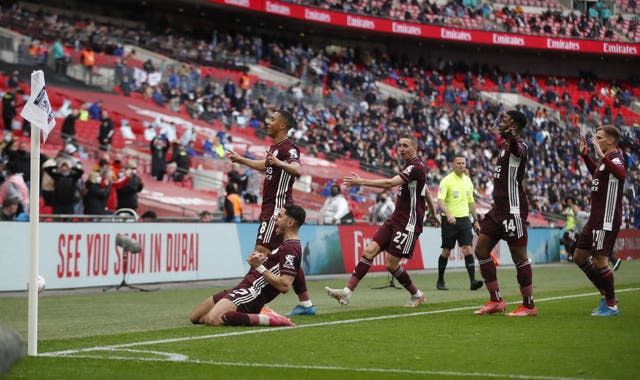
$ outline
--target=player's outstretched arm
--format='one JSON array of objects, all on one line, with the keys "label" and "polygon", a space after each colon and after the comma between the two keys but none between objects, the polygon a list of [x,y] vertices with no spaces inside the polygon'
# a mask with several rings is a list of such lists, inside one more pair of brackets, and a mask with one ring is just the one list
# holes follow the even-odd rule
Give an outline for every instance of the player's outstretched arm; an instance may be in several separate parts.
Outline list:
[{"label": "player's outstretched arm", "polygon": [[346,187],[360,185],[364,186],[387,189],[393,187],[401,185],[407,183],[401,176],[397,175],[392,178],[380,179],[365,179],[360,177],[355,173],[351,173],[351,176],[344,176],[344,183]]},{"label": "player's outstretched arm", "polygon": [[262,171],[262,172],[266,171],[265,160],[254,160],[246,158],[231,150],[227,150],[227,155],[231,162],[240,164],[256,170]]}]

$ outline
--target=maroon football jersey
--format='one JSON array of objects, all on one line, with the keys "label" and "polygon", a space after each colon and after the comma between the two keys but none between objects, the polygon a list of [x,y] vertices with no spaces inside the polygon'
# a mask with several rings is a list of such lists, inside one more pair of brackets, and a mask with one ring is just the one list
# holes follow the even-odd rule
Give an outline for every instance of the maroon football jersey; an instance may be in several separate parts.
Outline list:
[{"label": "maroon football jersey", "polygon": [[504,143],[500,146],[500,151],[494,171],[493,178],[494,187],[493,192],[493,205],[491,212],[496,215],[519,214],[522,219],[526,220],[528,215],[529,209],[528,201],[525,194],[522,183],[525,173],[526,165],[528,158],[527,146],[521,139],[517,139],[513,144],[517,144],[520,155],[518,157],[517,152],[513,152],[508,141]]},{"label": "maroon football jersey", "polygon": [[398,230],[405,230],[419,235],[422,231],[422,226],[425,209],[425,195],[428,190],[426,187],[426,169],[423,163],[419,158],[416,157],[406,163],[403,169],[399,175],[407,182],[398,187],[398,192],[395,210],[389,218],[394,227]]},{"label": "maroon football jersey", "polygon": [[[261,220],[267,220],[285,204],[293,202],[292,192],[295,179],[292,175],[280,168],[268,166],[266,167],[265,178],[263,188],[263,196],[261,214]],[[287,163],[296,162],[300,163],[300,152],[296,145],[289,139],[285,139],[279,143],[270,146],[269,151],[280,160]]]},{"label": "maroon football jersey", "polygon": [[[618,151],[610,153],[597,163],[592,173],[591,194],[591,210],[590,217],[587,223],[592,230],[619,231],[622,220],[622,200],[624,183],[626,176],[626,170],[624,166],[624,159]],[[616,168],[618,173],[618,177],[603,161],[608,159]]]},{"label": "maroon football jersey", "polygon": [[[300,267],[301,253],[301,247],[299,239],[293,239],[285,241],[268,255],[266,260],[263,264],[267,270],[276,275],[285,275],[295,277],[297,272]],[[264,277],[256,269],[251,269],[245,276],[240,284],[236,288],[240,287],[248,289],[256,294],[258,294],[268,303],[281,293],[278,290],[268,283]]]}]

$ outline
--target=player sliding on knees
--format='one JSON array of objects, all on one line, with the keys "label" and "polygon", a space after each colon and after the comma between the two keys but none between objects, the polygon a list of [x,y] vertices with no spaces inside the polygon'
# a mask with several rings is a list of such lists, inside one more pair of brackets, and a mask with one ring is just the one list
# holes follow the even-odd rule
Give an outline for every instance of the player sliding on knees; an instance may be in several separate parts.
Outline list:
[{"label": "player sliding on knees", "polygon": [[411,295],[407,307],[417,307],[425,302],[426,297],[413,283],[408,273],[400,264],[401,259],[410,259],[419,236],[422,231],[422,225],[425,209],[425,199],[428,204],[432,221],[439,226],[433,201],[426,185],[426,169],[421,159],[417,157],[417,138],[410,134],[404,134],[399,137],[398,152],[405,165],[400,174],[388,179],[382,179],[370,180],[361,178],[355,174],[343,178],[346,186],[362,185],[379,188],[389,188],[399,185],[395,211],[377,231],[373,239],[366,247],[346,286],[342,289],[325,288],[329,296],[333,297],[343,306],[348,304],[360,280],[367,274],[374,259],[381,251],[386,251],[385,267],[405,288]]},{"label": "player sliding on knees", "polygon": [[280,294],[284,294],[290,290],[300,266],[301,254],[301,247],[298,235],[300,226],[305,222],[306,212],[300,206],[293,204],[285,204],[280,210],[275,222],[275,233],[283,237],[283,242],[265,258],[263,254],[254,251],[247,260],[251,268],[240,283],[234,288],[219,292],[201,302],[192,312],[190,318],[192,323],[213,326],[252,326],[256,325],[273,326],[295,326],[289,319],[272,311],[263,314],[259,313],[264,306]]}]

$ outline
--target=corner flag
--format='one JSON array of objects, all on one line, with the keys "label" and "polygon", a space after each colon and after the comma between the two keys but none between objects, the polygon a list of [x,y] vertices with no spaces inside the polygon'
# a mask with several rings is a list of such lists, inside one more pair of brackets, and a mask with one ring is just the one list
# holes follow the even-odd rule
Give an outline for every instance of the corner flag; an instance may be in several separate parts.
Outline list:
[{"label": "corner flag", "polygon": [[54,115],[46,90],[45,85],[44,74],[42,70],[32,72],[31,77],[31,94],[20,115],[25,119],[43,131],[43,141],[45,141],[50,131],[55,127],[56,123]]}]

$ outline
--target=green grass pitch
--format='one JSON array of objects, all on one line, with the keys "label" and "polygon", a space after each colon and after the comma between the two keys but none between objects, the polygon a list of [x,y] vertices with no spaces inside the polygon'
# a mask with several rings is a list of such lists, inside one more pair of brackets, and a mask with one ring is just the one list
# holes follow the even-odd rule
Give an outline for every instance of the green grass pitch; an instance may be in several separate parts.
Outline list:
[{"label": "green grass pitch", "polygon": [[[435,291],[436,274],[432,272],[412,273],[413,280],[427,295],[427,303],[416,310],[403,307],[409,296],[404,290],[371,288],[386,284],[386,276],[370,275],[361,282],[349,306],[343,308],[323,293],[324,286],[343,287],[348,275],[308,280],[309,290],[319,314],[312,317],[294,317],[297,328],[214,328],[190,325],[188,316],[193,306],[219,288],[187,287],[179,286],[150,293],[132,292],[94,292],[71,295],[64,292],[45,292],[40,299],[39,326],[39,357],[25,357],[6,375],[5,379],[222,379],[442,379],[494,378],[519,379],[640,379],[640,262],[626,261],[615,275],[621,314],[618,318],[598,318],[589,316],[599,299],[590,283],[575,265],[534,266],[534,288],[539,314],[536,318],[509,318],[503,315],[474,316],[472,312],[487,300],[487,290],[469,291],[466,271],[447,271],[448,291]],[[17,329],[27,339],[27,297],[0,295],[0,323]],[[510,312],[520,300],[514,268],[499,268],[498,278]],[[269,306],[284,314],[298,301],[292,292],[279,298]]]}]

